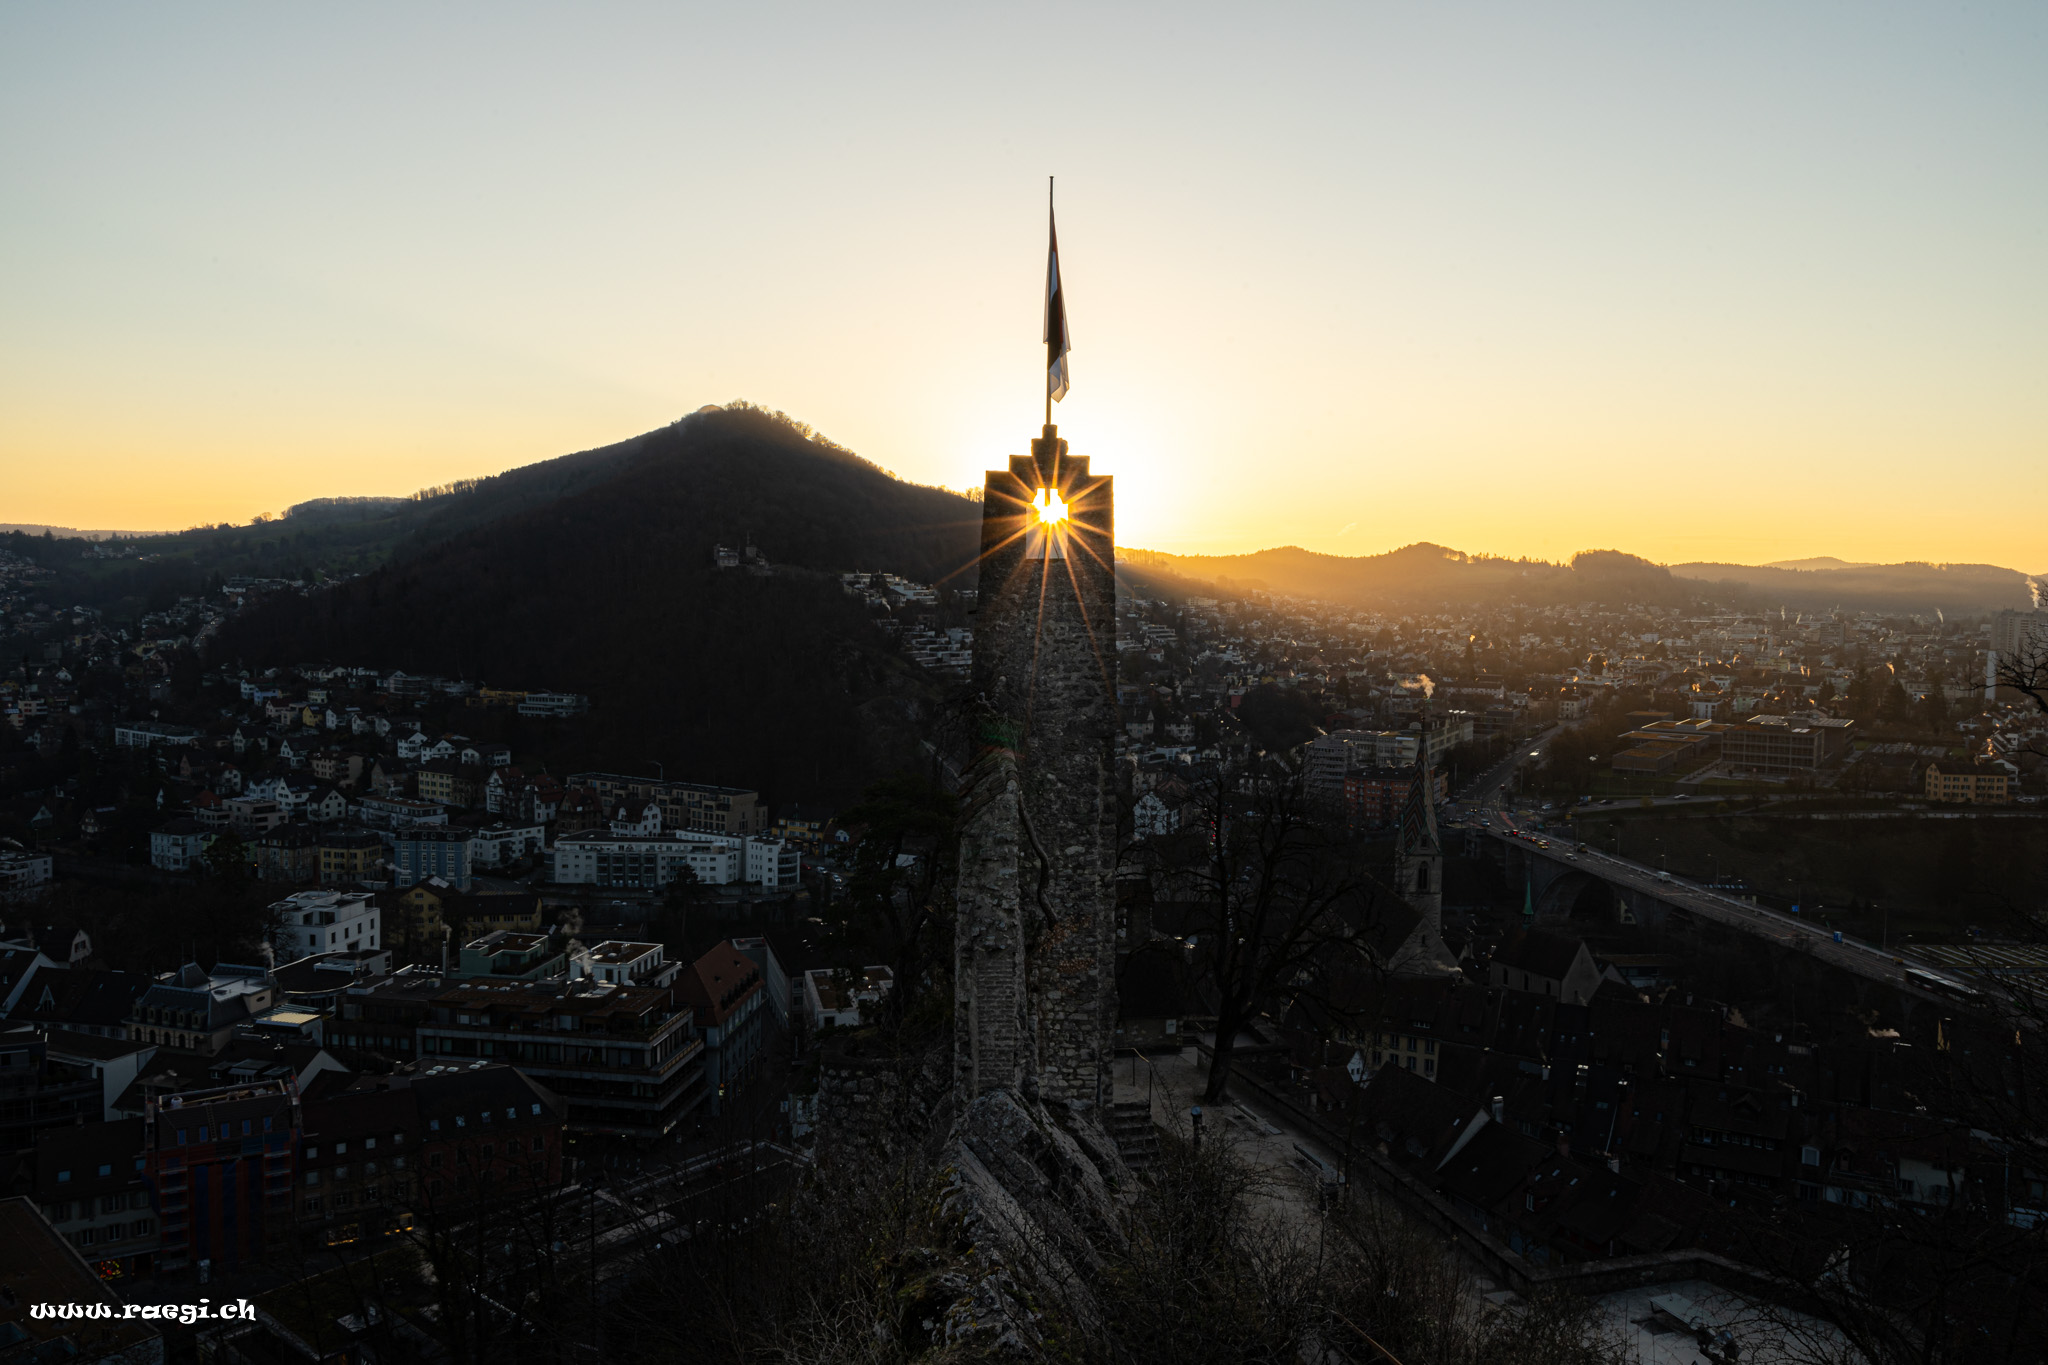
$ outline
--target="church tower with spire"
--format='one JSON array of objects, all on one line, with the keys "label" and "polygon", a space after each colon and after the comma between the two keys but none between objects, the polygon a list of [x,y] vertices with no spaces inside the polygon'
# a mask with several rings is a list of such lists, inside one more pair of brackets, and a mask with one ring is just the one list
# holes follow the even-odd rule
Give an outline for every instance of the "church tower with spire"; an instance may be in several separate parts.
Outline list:
[{"label": "church tower with spire", "polygon": [[1395,887],[1419,918],[1390,963],[1398,976],[1437,975],[1457,970],[1456,959],[1444,942],[1442,920],[1444,857],[1435,815],[1436,778],[1432,757],[1426,752],[1421,757],[1402,812],[1394,869]]}]

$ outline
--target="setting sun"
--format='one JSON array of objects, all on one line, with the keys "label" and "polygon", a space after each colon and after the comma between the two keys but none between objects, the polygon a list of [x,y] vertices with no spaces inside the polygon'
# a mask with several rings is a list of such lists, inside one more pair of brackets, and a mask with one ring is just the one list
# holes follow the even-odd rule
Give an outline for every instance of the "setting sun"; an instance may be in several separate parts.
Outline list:
[{"label": "setting sun", "polygon": [[1068,506],[1055,489],[1040,488],[1033,499],[1040,523],[1049,526],[1061,524],[1067,519],[1069,512]]}]

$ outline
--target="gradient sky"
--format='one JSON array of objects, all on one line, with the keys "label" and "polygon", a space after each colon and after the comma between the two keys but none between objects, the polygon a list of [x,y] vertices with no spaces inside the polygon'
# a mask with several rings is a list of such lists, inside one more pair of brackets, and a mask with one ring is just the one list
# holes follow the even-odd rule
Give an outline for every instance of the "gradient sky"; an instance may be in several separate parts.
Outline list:
[{"label": "gradient sky", "polygon": [[909,479],[963,487],[1036,433],[1045,175],[1057,172],[1076,384],[1056,420],[1120,484],[1119,543],[1217,554],[1285,543],[1356,555],[1426,539],[1473,551],[1551,557],[1609,545],[1660,559],[1919,558],[2048,569],[2048,6],[1736,3],[1208,5],[150,5],[19,0],[0,9],[0,521],[149,529],[237,519],[324,494],[398,493],[606,443],[735,397],[783,409]]}]

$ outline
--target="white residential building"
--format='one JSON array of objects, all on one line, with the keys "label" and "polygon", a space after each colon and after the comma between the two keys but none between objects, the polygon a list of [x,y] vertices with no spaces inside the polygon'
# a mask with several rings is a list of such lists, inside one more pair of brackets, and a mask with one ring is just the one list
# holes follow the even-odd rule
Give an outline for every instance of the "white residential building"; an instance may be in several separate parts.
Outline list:
[{"label": "white residential building", "polygon": [[192,727],[153,721],[130,721],[115,724],[114,741],[117,747],[193,746],[197,744],[201,736],[200,731]]},{"label": "white residential building", "polygon": [[541,823],[499,822],[472,830],[470,837],[470,863],[473,868],[492,868],[505,866],[526,855],[539,853],[545,846],[545,825]]},{"label": "white residential building", "polygon": [[39,893],[51,884],[53,873],[53,856],[44,854],[0,852],[0,899],[22,898]]},{"label": "white residential building", "polygon": [[795,844],[784,840],[680,831],[632,832],[588,830],[560,836],[555,844],[554,881],[564,883],[658,887],[673,881],[686,866],[702,884],[722,886],[746,881],[771,890],[793,890],[801,880],[801,852]]},{"label": "white residential building", "polygon": [[862,1006],[876,1004],[893,986],[893,972],[887,966],[870,966],[853,972],[823,968],[807,971],[803,977],[803,1010],[814,1030],[828,1026],[857,1027],[862,1021]]},{"label": "white residential building", "polygon": [[310,890],[296,893],[270,906],[277,922],[270,935],[276,962],[292,962],[314,954],[381,948],[381,912],[370,893],[327,890]]},{"label": "white residential building", "polygon": [[162,870],[178,872],[191,870],[199,864],[211,831],[195,819],[179,817],[151,832],[151,865]]},{"label": "white residential building", "polygon": [[1181,811],[1163,799],[1155,792],[1148,792],[1134,804],[1134,837],[1141,840],[1154,837],[1162,837],[1179,829]]},{"label": "white residential building", "polygon": [[586,830],[558,837],[554,852],[554,882],[619,886],[661,887],[673,882],[686,867],[701,884],[726,885],[740,880],[742,861],[736,840],[728,842],[715,836],[677,831],[621,834],[605,830]]},{"label": "white residential building", "polygon": [[587,948],[571,952],[568,971],[572,980],[588,977],[611,984],[667,988],[674,980],[682,964],[667,962],[662,944],[617,940],[608,940]]}]

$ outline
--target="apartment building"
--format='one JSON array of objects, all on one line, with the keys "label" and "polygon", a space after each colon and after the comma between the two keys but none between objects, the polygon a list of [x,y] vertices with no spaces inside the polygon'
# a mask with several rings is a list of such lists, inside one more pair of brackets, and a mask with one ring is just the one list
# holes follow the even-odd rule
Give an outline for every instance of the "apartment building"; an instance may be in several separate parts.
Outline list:
[{"label": "apartment building", "polygon": [[794,844],[778,839],[674,831],[624,832],[600,828],[559,835],[554,851],[553,880],[558,883],[581,883],[611,886],[661,887],[671,883],[686,869],[702,884],[718,886],[747,882],[769,889],[795,889],[801,881],[801,850]]},{"label": "apartment building", "polygon": [[732,835],[753,835],[768,831],[768,813],[755,790],[609,773],[588,772],[570,775],[567,785],[584,787],[598,794],[609,811],[625,801],[653,801],[661,810],[663,829]]},{"label": "apartment building", "polygon": [[142,1152],[145,1178],[155,1196],[160,1222],[159,1269],[180,1271],[205,1261],[227,1270],[252,1265],[286,1248],[291,1240],[298,1103],[289,1081],[264,1082],[174,1093],[153,1104],[145,1116]]},{"label": "apartment building", "polygon": [[277,962],[291,962],[316,954],[382,948],[381,911],[371,893],[313,890],[296,893],[272,904],[269,909],[274,919],[271,942]]},{"label": "apartment building", "polygon": [[1847,752],[1854,727],[1854,721],[1814,714],[1805,716],[1752,715],[1720,732],[1722,762],[1731,769],[1770,773],[1812,772]]},{"label": "apartment building", "polygon": [[107,1280],[149,1272],[158,1247],[158,1222],[140,1153],[144,1145],[143,1120],[131,1118],[81,1124],[43,1133],[36,1141],[34,1167],[35,1200],[60,1236]]},{"label": "apartment building", "polygon": [[691,1009],[666,989],[618,985],[586,978],[570,981],[453,984],[434,998],[416,1033],[421,1064],[500,1060],[517,1067],[567,1102],[567,1123],[575,1131],[638,1138],[659,1138],[673,1131],[704,1098],[704,1046]]},{"label": "apartment building", "polygon": [[1924,776],[1925,795],[1929,800],[1967,804],[2003,804],[2011,800],[2010,775],[2004,768],[1985,760],[1967,761],[1943,760],[1929,763]]}]

